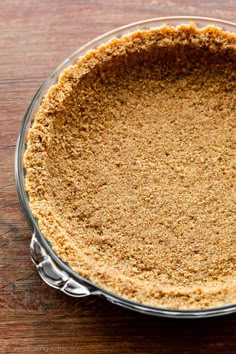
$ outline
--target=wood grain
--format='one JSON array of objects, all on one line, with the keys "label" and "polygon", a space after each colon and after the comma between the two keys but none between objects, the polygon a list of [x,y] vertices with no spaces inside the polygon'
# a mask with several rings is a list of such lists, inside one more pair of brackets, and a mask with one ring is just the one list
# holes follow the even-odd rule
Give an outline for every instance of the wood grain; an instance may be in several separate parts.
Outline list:
[{"label": "wood grain", "polygon": [[153,17],[176,15],[194,15],[214,17],[234,21],[236,17],[236,0],[221,1],[187,0],[146,1],[142,0],[131,1],[123,0],[110,1],[106,0],[23,0],[1,0],[0,5],[0,171],[0,353],[7,353],[174,353],[236,353],[236,315],[213,319],[189,321],[154,318],[130,312],[115,306],[101,299],[91,297],[80,299],[71,298],[54,289],[50,288],[42,282],[29,258],[29,245],[31,233],[21,213],[15,189],[14,176],[14,156],[16,140],[24,114],[35,92],[50,73],[63,59],[83,44],[101,34],[124,24]]}]

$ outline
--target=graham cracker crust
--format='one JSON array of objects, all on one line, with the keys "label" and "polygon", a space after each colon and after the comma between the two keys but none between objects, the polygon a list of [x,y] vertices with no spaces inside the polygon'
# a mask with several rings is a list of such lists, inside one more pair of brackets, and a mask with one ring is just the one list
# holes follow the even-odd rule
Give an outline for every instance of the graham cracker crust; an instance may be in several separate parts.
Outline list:
[{"label": "graham cracker crust", "polygon": [[58,83],[49,89],[36,115],[32,126],[29,131],[24,163],[27,173],[25,181],[32,211],[45,237],[50,241],[55,252],[77,272],[103,288],[134,301],[149,305],[180,309],[196,309],[220,306],[236,302],[236,36],[212,26],[199,29],[195,24],[176,27],[165,26],[155,29],[138,31],[113,40],[90,52],[61,74]]}]

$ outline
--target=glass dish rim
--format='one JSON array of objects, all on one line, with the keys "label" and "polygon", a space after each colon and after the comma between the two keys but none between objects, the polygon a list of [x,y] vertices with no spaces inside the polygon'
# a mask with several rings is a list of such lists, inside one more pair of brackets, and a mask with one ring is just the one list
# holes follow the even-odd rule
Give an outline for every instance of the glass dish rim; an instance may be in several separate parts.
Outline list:
[{"label": "glass dish rim", "polygon": [[117,28],[93,39],[77,49],[57,66],[43,83],[34,96],[24,116],[17,140],[15,154],[15,176],[17,192],[21,207],[27,221],[34,233],[36,233],[40,241],[49,254],[53,261],[69,274],[73,278],[86,287],[91,290],[91,294],[102,296],[119,305],[127,308],[134,309],[140,312],[158,316],[178,318],[193,318],[212,317],[232,313],[236,311],[236,303],[226,305],[217,307],[213,307],[201,309],[178,309],[163,307],[157,307],[136,302],[120,296],[97,285],[83,277],[64,262],[60,258],[54,251],[51,246],[49,241],[45,238],[38,225],[37,221],[32,214],[29,204],[27,194],[24,187],[23,150],[25,143],[25,137],[33,109],[37,103],[38,98],[55,76],[60,74],[67,64],[72,65],[71,60],[77,56],[78,61],[80,53],[95,48],[94,43],[105,43],[114,37],[119,37],[119,32],[123,32],[122,34],[128,34],[130,29],[134,31],[142,28],[139,26],[150,26],[152,24],[157,27],[163,25],[165,21],[176,22],[180,22],[175,26],[183,24],[181,21],[194,22],[201,21],[208,25],[219,25],[233,27],[236,33],[236,23],[215,18],[196,16],[170,16],[165,17],[153,18],[128,24]]}]

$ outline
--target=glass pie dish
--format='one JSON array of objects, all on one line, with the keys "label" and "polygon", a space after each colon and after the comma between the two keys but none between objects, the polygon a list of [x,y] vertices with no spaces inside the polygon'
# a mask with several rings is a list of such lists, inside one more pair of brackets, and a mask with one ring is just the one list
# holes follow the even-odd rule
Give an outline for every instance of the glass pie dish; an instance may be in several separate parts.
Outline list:
[{"label": "glass pie dish", "polygon": [[76,297],[95,295],[102,297],[115,304],[131,310],[151,315],[178,318],[189,318],[210,317],[220,315],[228,314],[236,311],[236,304],[227,305],[220,307],[195,310],[183,310],[168,308],[150,306],[132,301],[99,287],[72,270],[67,263],[63,262],[54,251],[50,243],[44,236],[39,227],[36,219],[33,215],[29,203],[29,197],[25,188],[25,171],[23,163],[25,151],[27,147],[26,142],[27,134],[42,101],[49,88],[53,85],[57,83],[60,75],[66,68],[74,64],[91,49],[95,49],[101,45],[106,43],[113,38],[118,38],[126,34],[142,29],[156,28],[165,25],[177,26],[181,24],[196,23],[200,28],[210,24],[222,28],[223,30],[236,33],[236,24],[224,21],[207,18],[195,17],[171,17],[167,18],[151,19],[122,27],[101,36],[86,44],[75,52],[59,65],[39,89],[32,101],[25,116],[21,129],[17,143],[15,165],[16,182],[17,190],[21,206],[28,222],[32,229],[32,238],[30,246],[31,257],[38,270],[39,274],[47,284],[62,291],[68,295]]}]

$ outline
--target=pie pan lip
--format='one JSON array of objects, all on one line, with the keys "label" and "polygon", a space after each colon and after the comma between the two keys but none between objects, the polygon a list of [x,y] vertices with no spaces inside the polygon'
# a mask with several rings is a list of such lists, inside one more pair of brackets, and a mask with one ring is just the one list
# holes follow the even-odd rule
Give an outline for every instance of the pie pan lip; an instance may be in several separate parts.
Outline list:
[{"label": "pie pan lip", "polygon": [[[165,307],[157,307],[135,302],[102,288],[83,277],[71,269],[68,264],[62,261],[53,250],[51,244],[43,235],[38,225],[37,221],[32,214],[29,204],[29,198],[24,185],[25,170],[23,164],[23,158],[26,147],[26,139],[27,133],[40,104],[49,87],[56,83],[61,73],[69,66],[74,64],[77,60],[91,49],[94,49],[115,37],[119,37],[137,30],[153,28],[168,24],[176,26],[193,22],[202,27],[209,25],[214,25],[222,28],[227,31],[236,33],[236,23],[207,17],[185,16],[174,16],[168,17],[154,18],[137,22],[117,28],[98,37],[81,47],[64,60],[51,74],[37,91],[24,117],[17,141],[15,156],[15,173],[16,187],[21,207],[27,221],[33,232],[31,244],[31,256],[35,263],[43,280],[52,286],[61,290],[70,295],[79,297],[90,295],[97,295],[105,298],[111,302],[123,307],[143,313],[157,316],[177,318],[202,318],[211,317],[228,314],[236,312],[236,303],[223,306],[192,310],[184,309],[177,309]],[[51,268],[54,268],[62,278],[62,283],[56,283],[43,275],[44,267],[49,259]],[[82,292],[69,292],[65,290],[68,279],[72,281],[74,285],[82,288]],[[41,250],[42,261],[36,261],[34,246],[37,245]]]}]

